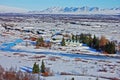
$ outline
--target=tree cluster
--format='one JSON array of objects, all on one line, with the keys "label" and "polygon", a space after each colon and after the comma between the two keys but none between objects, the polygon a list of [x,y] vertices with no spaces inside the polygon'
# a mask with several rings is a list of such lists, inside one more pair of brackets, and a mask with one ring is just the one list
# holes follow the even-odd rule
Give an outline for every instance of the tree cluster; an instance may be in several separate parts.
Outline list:
[{"label": "tree cluster", "polygon": [[91,36],[91,34],[85,34],[81,33],[80,35],[73,35],[72,33],[71,41],[76,42],[74,41],[79,42],[85,44],[92,48],[96,49],[97,51],[101,51],[106,52],[110,54],[115,54],[116,52],[115,48],[115,44],[112,42],[108,40],[103,36],[102,35],[100,39],[94,35],[94,37]]},{"label": "tree cluster", "polygon": [[36,62],[34,63],[33,68],[33,73],[37,73],[42,72],[40,73],[45,73],[45,65],[43,59],[42,61],[41,68],[39,68],[39,64],[36,64]]},{"label": "tree cluster", "polygon": [[45,42],[43,38],[44,37],[39,37],[41,38],[37,38],[36,43],[36,48],[44,47],[48,48],[46,47],[51,47],[51,42],[47,41],[49,42]]}]

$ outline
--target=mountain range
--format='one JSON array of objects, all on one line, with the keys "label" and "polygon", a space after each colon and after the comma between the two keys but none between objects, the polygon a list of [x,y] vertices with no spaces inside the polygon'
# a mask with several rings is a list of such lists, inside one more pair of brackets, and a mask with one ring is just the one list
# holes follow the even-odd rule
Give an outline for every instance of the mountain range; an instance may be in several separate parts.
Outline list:
[{"label": "mountain range", "polygon": [[104,9],[102,9],[98,7],[90,7],[85,6],[81,7],[63,7],[65,8],[58,7],[54,7],[48,8],[44,10],[40,11],[29,11],[29,13],[37,13],[35,14],[39,13],[37,14],[41,13],[45,13],[50,14],[48,13],[53,14],[120,14],[120,7],[116,8]]},{"label": "mountain range", "polygon": [[102,9],[98,7],[89,7],[85,6],[81,7],[51,7],[43,10],[37,11],[29,11],[25,9],[13,7],[6,6],[0,5],[0,13],[22,13],[37,14],[120,14],[120,7],[115,8],[103,9]]}]

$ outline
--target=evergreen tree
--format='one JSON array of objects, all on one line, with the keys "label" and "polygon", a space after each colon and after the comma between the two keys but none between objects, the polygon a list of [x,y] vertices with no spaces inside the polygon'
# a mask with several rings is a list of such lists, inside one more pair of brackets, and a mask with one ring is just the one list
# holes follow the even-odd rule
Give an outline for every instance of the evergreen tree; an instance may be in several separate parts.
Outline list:
[{"label": "evergreen tree", "polygon": [[92,47],[96,49],[97,50],[99,50],[99,40],[94,34],[93,42],[92,43]]},{"label": "evergreen tree", "polygon": [[108,42],[105,46],[105,52],[109,53],[110,54],[115,54],[116,52],[115,48],[115,44],[112,42]]},{"label": "evergreen tree", "polygon": [[73,33],[72,35],[72,41],[74,42],[75,41],[75,37]]},{"label": "evergreen tree", "polygon": [[33,66],[33,73],[39,73],[40,69],[39,68],[39,64],[36,64],[36,61]]},{"label": "evergreen tree", "polygon": [[74,78],[70,79],[73,80],[74,80]]},{"label": "evergreen tree", "polygon": [[95,48],[97,50],[99,50],[99,39],[98,38],[96,39]]},{"label": "evergreen tree", "polygon": [[84,43],[84,34],[82,32],[80,35],[80,42]]},{"label": "evergreen tree", "polygon": [[75,35],[75,39],[77,43],[78,42],[79,36],[77,35]]},{"label": "evergreen tree", "polygon": [[92,43],[92,39],[91,34],[85,34],[81,33],[80,36],[79,40],[80,38],[79,42],[80,41],[85,44],[86,44],[91,47]]},{"label": "evergreen tree", "polygon": [[61,46],[65,46],[66,44],[65,43],[65,39],[63,37],[61,44]]},{"label": "evergreen tree", "polygon": [[84,35],[83,39],[83,43],[86,44],[88,43],[88,39],[86,35]]},{"label": "evergreen tree", "polygon": [[45,73],[45,65],[43,60],[42,59],[41,69],[41,73]]},{"label": "evergreen tree", "polygon": [[39,37],[41,38],[38,38],[36,42],[36,46],[42,46],[42,45],[44,42],[43,37]]},{"label": "evergreen tree", "polygon": [[92,45],[93,48],[95,48],[96,38],[96,36],[94,34]]},{"label": "evergreen tree", "polygon": [[93,40],[91,36],[89,36],[88,46],[91,47],[92,47],[92,44]]}]

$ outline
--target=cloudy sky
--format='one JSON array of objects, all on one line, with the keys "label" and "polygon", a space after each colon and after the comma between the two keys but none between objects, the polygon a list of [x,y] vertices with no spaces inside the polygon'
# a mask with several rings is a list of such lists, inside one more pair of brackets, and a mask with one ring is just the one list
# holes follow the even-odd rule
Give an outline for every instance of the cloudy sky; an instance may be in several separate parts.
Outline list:
[{"label": "cloudy sky", "polygon": [[0,5],[15,7],[28,9],[29,10],[41,10],[45,9],[49,7],[56,7],[54,6],[59,7],[79,7],[86,6],[93,7],[108,8],[120,7],[120,0],[0,0]]}]

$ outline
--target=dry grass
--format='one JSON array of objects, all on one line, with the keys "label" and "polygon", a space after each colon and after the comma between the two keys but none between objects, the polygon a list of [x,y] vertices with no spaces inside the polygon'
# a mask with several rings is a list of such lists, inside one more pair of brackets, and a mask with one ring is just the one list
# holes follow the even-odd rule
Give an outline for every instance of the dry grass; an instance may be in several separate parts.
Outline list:
[{"label": "dry grass", "polygon": [[32,74],[19,71],[17,73],[14,68],[11,68],[7,71],[6,72],[2,66],[0,66],[0,80],[36,80],[35,76]]}]

